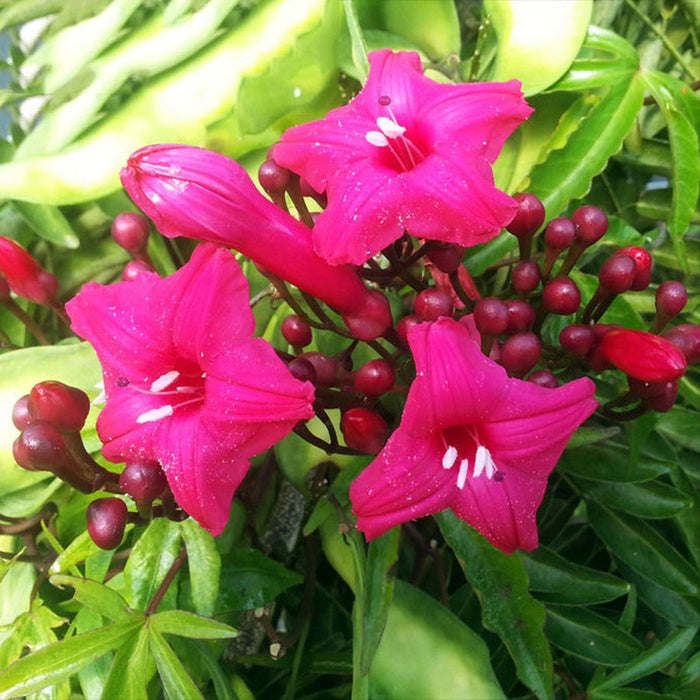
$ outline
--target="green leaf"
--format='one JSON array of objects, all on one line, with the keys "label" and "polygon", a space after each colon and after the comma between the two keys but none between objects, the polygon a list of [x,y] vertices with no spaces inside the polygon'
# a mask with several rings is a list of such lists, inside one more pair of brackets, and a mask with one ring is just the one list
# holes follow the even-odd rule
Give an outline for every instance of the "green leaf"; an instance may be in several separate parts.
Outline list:
[{"label": "green leaf", "polygon": [[390,607],[387,624],[370,672],[370,697],[403,700],[410,698],[482,698],[492,700],[505,698],[492,669],[487,648],[482,638],[460,621],[453,613],[422,591],[397,579],[394,598]]},{"label": "green leaf", "polygon": [[180,698],[194,699],[203,697],[199,689],[187,672],[179,659],[160,633],[153,625],[149,627],[149,638],[150,648],[156,663],[157,669],[164,686],[166,697],[176,700]]},{"label": "green leaf", "polygon": [[221,639],[237,637],[238,631],[226,624],[184,610],[171,610],[153,614],[150,619],[150,623],[158,632],[199,639]]},{"label": "green leaf", "polygon": [[149,639],[150,633],[148,625],[144,625],[120,646],[112,662],[102,693],[102,698],[143,698],[147,697],[146,687],[155,673],[156,669],[149,650]]},{"label": "green leaf", "polygon": [[611,85],[620,81],[626,82],[637,69],[639,61],[635,48],[621,36],[609,30],[600,27],[590,26],[581,51],[568,70],[549,90],[577,90],[588,91],[594,88]]},{"label": "green leaf", "polygon": [[585,696],[591,700],[681,700],[678,696],[667,694],[661,694],[651,691],[641,690],[634,688],[623,688],[621,689],[605,689],[598,691],[592,691]]},{"label": "green leaf", "polygon": [[365,81],[369,72],[369,62],[367,56],[367,49],[361,28],[358,19],[354,0],[343,0],[346,20],[351,40],[351,52],[354,65],[359,74],[361,82]]},{"label": "green leaf", "polygon": [[301,575],[286,568],[257,550],[236,549],[229,554],[223,564],[219,596],[216,607],[217,613],[234,610],[251,610],[267,604],[287,588],[302,583],[304,579]]},{"label": "green leaf", "polygon": [[[700,149],[697,131],[683,109],[681,91],[688,91],[688,87],[680,81],[657,71],[645,71],[641,75],[660,108],[666,122],[673,159],[673,196],[668,228],[680,262],[684,263],[683,250],[679,240],[684,236],[692,218],[697,203],[700,190]],[[686,271],[690,271],[686,262]]]},{"label": "green leaf", "polygon": [[700,590],[700,575],[656,530],[645,522],[626,514],[612,511],[591,501],[587,507],[590,522],[597,535],[601,538],[613,555],[644,576],[658,584],[678,593],[696,596]]},{"label": "green leaf", "polygon": [[629,483],[597,482],[581,480],[579,483],[585,492],[603,505],[644,518],[669,518],[691,507],[694,502],[678,490],[659,481],[651,481],[643,483]]},{"label": "green leaf", "polygon": [[584,605],[606,602],[627,594],[630,588],[629,584],[614,576],[591,568],[578,565],[565,559],[546,547],[540,546],[536,551],[520,554],[529,578],[529,589],[538,593],[538,598],[545,601],[561,604]]},{"label": "green leaf", "polygon": [[213,537],[200,526],[191,517],[180,524],[181,533],[186,545],[192,603],[196,612],[204,616],[211,616],[214,611],[219,589],[221,566],[221,557],[217,549]]},{"label": "green leaf", "polygon": [[65,680],[96,659],[120,646],[143,624],[143,616],[134,612],[128,620],[121,621],[93,631],[54,643],[20,659],[11,666],[0,673],[0,700],[28,694]]},{"label": "green leaf", "polygon": [[115,622],[130,618],[132,613],[123,597],[108,587],[93,580],[64,575],[54,575],[49,579],[54,586],[70,586],[75,589],[74,599],[110,620]]},{"label": "green leaf", "polygon": [[628,684],[651,674],[669,665],[675,661],[683,654],[695,637],[698,628],[694,627],[681,630],[668,635],[664,640],[658,643],[653,647],[643,652],[631,663],[607,675],[599,682],[594,682],[590,689],[595,690],[606,688],[614,688]]},{"label": "green leaf", "polygon": [[657,428],[660,433],[665,436],[674,444],[682,446],[694,451],[700,453],[700,433],[697,429],[698,424],[697,419],[697,412],[678,406],[673,410],[658,417]]},{"label": "green leaf", "polygon": [[79,248],[80,240],[63,214],[57,207],[43,204],[35,204],[17,200],[12,203],[14,208],[40,237],[56,245],[70,249]]},{"label": "green leaf", "polygon": [[[149,604],[179,552],[181,535],[180,524],[161,518],[152,521],[137,542],[130,555],[124,570],[127,600],[132,608],[142,610]],[[175,593],[172,584],[165,595],[174,598]]]},{"label": "green leaf", "polygon": [[595,444],[580,448],[566,450],[558,462],[558,467],[569,474],[587,479],[608,482],[645,482],[670,471],[674,465],[645,457],[641,457],[633,463],[630,461],[628,451],[609,443],[607,444]]},{"label": "green leaf", "polygon": [[102,551],[94,542],[87,531],[83,531],[79,536],[75,538],[65,550],[61,551],[52,564],[49,570],[51,574],[58,574],[64,571],[70,570],[73,574],[80,575],[75,565],[88,557]]},{"label": "green leaf", "polygon": [[54,13],[60,10],[66,0],[14,0],[11,4],[0,13],[0,32],[9,27],[24,23],[34,19]]},{"label": "green leaf", "polygon": [[461,567],[477,594],[482,606],[482,618],[484,626],[498,634],[508,649],[516,665],[519,678],[541,698],[552,698],[552,661],[547,641],[543,633],[544,607],[528,594],[528,577],[522,562],[517,554],[507,556],[487,542],[484,538],[449,511],[444,511],[435,517],[446,540],[455,553]]},{"label": "green leaf", "polygon": [[629,79],[612,85],[600,103],[594,107],[575,133],[571,135],[565,147],[552,152],[544,163],[536,167],[531,174],[530,191],[541,199],[546,208],[548,217],[558,216],[572,199],[582,198],[589,190],[593,178],[603,170],[609,158],[619,150],[625,137],[632,127],[638,112],[642,105],[644,89],[641,81],[634,73]]},{"label": "green leaf", "polygon": [[383,535],[371,541],[368,548],[366,568],[366,586],[363,627],[363,643],[360,662],[361,674],[366,675],[369,671],[385,627],[393,594],[396,575],[395,568],[398,557],[398,549],[400,528],[395,527]]},{"label": "green leaf", "polygon": [[598,664],[609,666],[623,665],[633,660],[641,650],[641,645],[634,637],[606,618],[586,608],[557,606],[551,605],[547,607],[547,617],[545,628],[548,639],[555,645],[565,651]]}]

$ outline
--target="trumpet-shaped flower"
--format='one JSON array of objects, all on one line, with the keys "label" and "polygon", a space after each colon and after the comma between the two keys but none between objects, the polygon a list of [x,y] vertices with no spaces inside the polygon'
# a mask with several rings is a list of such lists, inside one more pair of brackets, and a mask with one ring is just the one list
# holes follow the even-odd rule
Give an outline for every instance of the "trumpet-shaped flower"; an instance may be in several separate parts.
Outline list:
[{"label": "trumpet-shaped flower", "polygon": [[361,264],[402,235],[405,229],[414,236],[470,246],[490,240],[513,218],[517,206],[509,196],[495,188],[491,167],[507,137],[532,111],[523,98],[518,80],[505,83],[447,84],[435,82],[424,76],[418,53],[382,50],[370,53],[370,72],[364,88],[348,105],[330,111],[324,119],[290,128],[274,148],[274,160],[302,175],[315,190],[328,193],[328,207],[318,218],[314,228],[314,243],[318,254],[333,263]]},{"label": "trumpet-shaped flower", "polygon": [[49,305],[55,302],[58,289],[58,280],[41,266],[27,251],[14,241],[0,235],[0,274],[5,276],[9,287],[19,296],[38,304]]},{"label": "trumpet-shaped flower", "polygon": [[314,252],[309,229],[263,196],[256,188],[243,168],[236,162],[220,154],[193,146],[165,144],[146,147],[132,154],[121,174],[122,183],[133,200],[153,221],[160,232],[169,237],[180,236],[218,243],[239,251],[272,273],[331,305],[340,312],[355,336],[364,340],[374,339],[386,331],[392,321],[387,304],[377,304],[376,294],[366,288],[355,271],[349,265],[333,266]]},{"label": "trumpet-shaped flower", "polygon": [[164,280],[153,273],[145,273],[136,280],[104,286],[91,282],[66,306],[75,332],[93,344],[103,368],[106,404],[97,421],[98,434],[104,443],[103,454],[110,461],[155,461],[161,464],[178,504],[213,534],[219,534],[227,522],[231,500],[249,465],[248,459],[280,441],[299,421],[312,417],[313,385],[296,380],[266,341],[253,337],[254,319],[249,305],[248,285],[232,253],[212,244],[199,245],[187,265]]},{"label": "trumpet-shaped flower", "polygon": [[409,341],[416,365],[417,376],[411,387],[401,422],[380,454],[354,481],[349,491],[358,527],[371,540],[395,525],[449,508],[503,551],[511,552],[517,548],[534,549],[537,545],[536,511],[544,495],[547,479],[573,432],[596,408],[593,383],[585,377],[553,390],[507,376],[503,368],[483,355],[465,327],[452,319],[441,319],[432,324],[416,324],[409,332]]}]

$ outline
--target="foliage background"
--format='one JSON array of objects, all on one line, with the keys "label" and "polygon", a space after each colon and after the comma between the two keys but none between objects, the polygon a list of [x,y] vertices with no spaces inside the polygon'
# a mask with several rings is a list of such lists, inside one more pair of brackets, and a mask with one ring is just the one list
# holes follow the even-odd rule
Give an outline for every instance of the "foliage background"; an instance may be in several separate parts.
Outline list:
[{"label": "foliage background", "polygon": [[[76,342],[44,308],[26,307],[52,341],[42,347],[4,307],[0,314],[0,647],[0,697],[218,697],[222,698],[435,697],[585,697],[621,700],[697,697],[700,680],[700,484],[699,374],[690,368],[673,410],[620,425],[598,416],[576,434],[553,476],[539,516],[542,547],[506,557],[448,513],[389,533],[367,548],[354,532],[338,532],[348,510],[347,485],[367,459],[329,456],[292,436],[257,462],[223,535],[214,541],[193,522],[154,521],[146,527],[131,527],[117,552],[99,552],[84,531],[88,500],[42,472],[23,472],[12,461],[11,406],[38,380],[55,377],[94,394],[100,370],[90,349]],[[648,291],[616,300],[604,320],[643,329],[654,315],[654,286],[667,278],[683,280],[691,294],[682,322],[699,323],[697,280],[700,260],[698,47],[699,5],[693,1],[626,0],[525,2],[450,0],[358,0],[347,5],[357,19],[353,41],[339,0],[99,0],[0,0],[0,25],[8,39],[7,86],[0,93],[10,139],[0,143],[0,233],[26,245],[59,279],[66,300],[88,279],[116,280],[128,258],[108,237],[110,219],[132,206],[119,188],[118,169],[130,151],[152,141],[182,141],[224,151],[255,172],[268,147],[288,125],[317,117],[354,94],[363,71],[357,44],[419,50],[433,78],[445,81],[519,77],[536,112],[508,143],[496,167],[497,183],[508,192],[531,190],[543,200],[550,218],[591,202],[610,214],[611,230],[577,273],[586,300],[595,290],[597,272],[605,255],[621,245],[643,245],[655,256],[654,284]],[[510,255],[516,239],[505,235],[468,253],[467,266],[495,294],[508,282],[499,261]],[[150,252],[162,274],[170,274],[185,260],[189,250],[152,236]],[[260,334],[281,346],[279,324],[287,310],[256,306]],[[625,387],[622,375],[597,376],[599,398],[614,398]],[[49,17],[40,40],[29,41],[26,22]],[[90,450],[99,450],[92,415],[83,436]],[[317,350],[336,351],[337,340],[320,335]],[[253,294],[267,285],[248,265]],[[168,587],[161,582],[176,561],[183,564]],[[320,476],[335,477],[327,493]]]}]

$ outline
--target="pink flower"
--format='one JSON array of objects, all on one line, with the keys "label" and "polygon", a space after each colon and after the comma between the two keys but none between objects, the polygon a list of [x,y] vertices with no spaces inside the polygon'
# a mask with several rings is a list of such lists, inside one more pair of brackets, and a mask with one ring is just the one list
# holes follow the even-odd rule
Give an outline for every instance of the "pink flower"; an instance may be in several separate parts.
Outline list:
[{"label": "pink flower", "polygon": [[388,305],[377,305],[375,295],[368,291],[352,267],[331,265],[314,252],[309,229],[263,196],[257,189],[244,169],[236,162],[220,154],[191,146],[167,144],[148,146],[132,154],[121,174],[122,183],[133,200],[154,222],[158,230],[167,237],[181,236],[220,244],[237,250],[274,274],[339,310],[356,337],[366,340],[374,339],[386,331],[392,322]]},{"label": "pink flower", "polygon": [[56,278],[42,267],[26,250],[14,241],[0,235],[0,273],[5,276],[10,289],[20,296],[38,304],[49,305],[55,302],[58,289],[58,282]]},{"label": "pink flower", "polygon": [[585,377],[553,390],[507,376],[503,368],[483,355],[465,327],[452,319],[441,319],[431,324],[420,324],[409,330],[409,341],[415,359],[417,376],[411,387],[400,425],[382,451],[351,485],[350,494],[358,528],[371,540],[399,523],[436,513],[448,507],[502,550],[509,553],[518,548],[531,550],[538,544],[535,514],[544,494],[547,479],[573,432],[596,408],[593,383]]},{"label": "pink flower", "polygon": [[329,262],[361,264],[407,231],[413,236],[470,246],[490,240],[512,219],[517,207],[511,198],[494,187],[491,167],[507,137],[532,111],[521,96],[520,82],[459,84],[436,83],[423,75],[420,59],[417,53],[382,50],[370,53],[370,71],[365,87],[348,105],[329,112],[325,119],[290,128],[274,148],[274,160],[302,175],[314,189],[328,194],[328,207],[313,227],[316,251]]},{"label": "pink flower", "polygon": [[109,461],[159,461],[178,503],[214,535],[219,534],[227,522],[233,493],[247,472],[249,458],[278,442],[301,420],[312,418],[313,385],[295,379],[266,341],[252,337],[255,322],[249,306],[248,285],[232,253],[211,244],[198,246],[187,265],[166,279],[145,272],[137,280],[104,286],[91,282],[66,306],[75,331],[94,345],[103,368],[106,402],[96,425],[103,444],[103,454]]}]

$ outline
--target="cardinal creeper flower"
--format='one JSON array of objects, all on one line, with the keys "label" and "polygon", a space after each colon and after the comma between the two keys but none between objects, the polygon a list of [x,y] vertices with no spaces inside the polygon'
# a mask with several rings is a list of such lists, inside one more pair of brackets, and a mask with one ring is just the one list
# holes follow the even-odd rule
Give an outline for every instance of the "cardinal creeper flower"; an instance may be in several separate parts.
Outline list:
[{"label": "cardinal creeper flower", "polygon": [[491,166],[509,135],[532,111],[521,95],[520,82],[456,84],[436,83],[423,75],[420,59],[417,53],[382,50],[370,53],[370,72],[364,88],[348,105],[330,111],[324,119],[289,128],[274,149],[275,161],[302,175],[316,191],[327,191],[328,207],[317,219],[313,232],[316,251],[329,262],[361,264],[403,234],[404,230],[418,237],[470,246],[490,240],[512,219],[518,205],[511,198],[494,187]]},{"label": "cardinal creeper flower", "polygon": [[167,237],[180,236],[218,243],[239,251],[272,273],[331,305],[341,313],[347,325],[359,339],[372,340],[385,332],[392,322],[388,304],[377,303],[376,293],[366,289],[356,272],[347,265],[333,266],[314,252],[309,229],[262,195],[239,164],[221,154],[192,146],[164,144],[148,146],[132,154],[121,174],[122,183],[133,200],[154,222],[158,230]]},{"label": "cardinal creeper flower", "polygon": [[266,341],[252,337],[255,322],[249,306],[248,285],[232,253],[209,243],[198,246],[187,265],[164,280],[154,273],[145,273],[136,280],[104,286],[90,281],[66,307],[76,332],[93,344],[103,368],[106,404],[97,421],[98,434],[104,443],[103,454],[110,461],[156,461],[161,463],[178,504],[215,536],[227,523],[232,495],[248,470],[248,459],[280,441],[300,420],[312,418],[313,385],[294,378]]},{"label": "cardinal creeper flower", "polygon": [[596,408],[593,383],[585,377],[558,388],[546,388],[507,376],[503,368],[482,354],[464,325],[445,317],[431,324],[419,324],[409,330],[409,342],[415,359],[417,376],[410,390],[401,423],[379,455],[351,484],[350,495],[358,528],[371,540],[399,523],[439,512],[448,507],[507,554],[518,548],[530,550],[537,546],[536,511],[544,495],[547,479],[573,432]]}]

